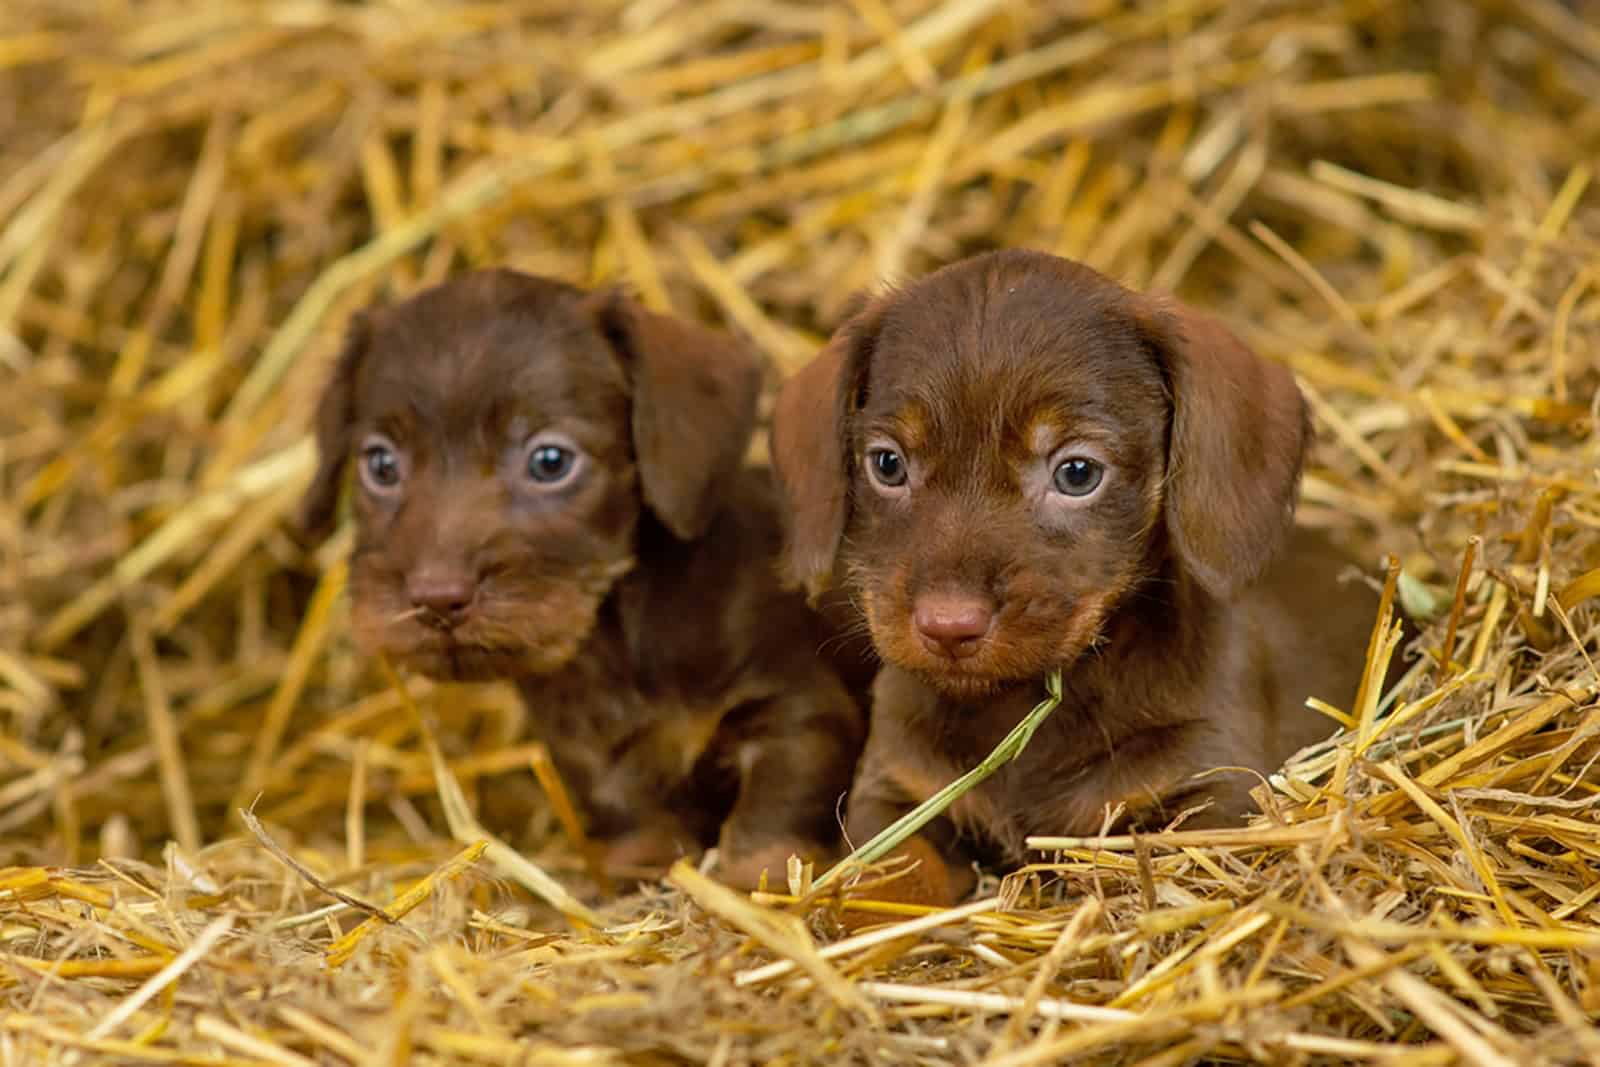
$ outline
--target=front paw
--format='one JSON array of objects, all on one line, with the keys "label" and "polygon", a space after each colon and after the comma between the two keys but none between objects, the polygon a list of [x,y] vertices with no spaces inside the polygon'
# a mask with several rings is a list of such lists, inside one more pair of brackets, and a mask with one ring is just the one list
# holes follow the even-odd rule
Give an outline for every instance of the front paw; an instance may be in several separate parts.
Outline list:
[{"label": "front paw", "polygon": [[796,855],[802,863],[811,863],[819,867],[835,858],[834,851],[817,843],[796,838],[787,838],[742,844],[730,842],[724,834],[724,841],[719,844],[716,876],[726,885],[743,891],[761,888],[763,873],[769,890],[780,891],[787,885],[788,859]]},{"label": "front paw", "polygon": [[973,889],[976,879],[970,868],[949,864],[925,836],[918,834],[906,840],[884,859],[895,862],[882,877],[873,877],[845,892],[846,904],[840,914],[840,921],[847,930],[853,932],[869,926],[898,920],[898,916],[887,910],[855,908],[848,905],[854,900],[937,908],[947,908],[955,905]]},{"label": "front paw", "polygon": [[606,874],[618,882],[645,882],[660,879],[678,859],[698,857],[700,850],[693,838],[677,825],[668,823],[633,830],[604,843],[602,853]]}]

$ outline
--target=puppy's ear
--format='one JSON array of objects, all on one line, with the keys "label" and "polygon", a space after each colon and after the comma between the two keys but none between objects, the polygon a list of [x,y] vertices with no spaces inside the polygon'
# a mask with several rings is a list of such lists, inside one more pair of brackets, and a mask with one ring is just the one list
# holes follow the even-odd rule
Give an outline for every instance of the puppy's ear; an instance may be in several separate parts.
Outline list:
[{"label": "puppy's ear", "polygon": [[878,329],[879,307],[873,303],[844,323],[812,361],[791,377],[781,388],[772,417],[772,462],[777,481],[785,501],[789,528],[785,567],[788,579],[804,586],[813,599],[827,588],[848,515],[850,475],[848,421],[863,383]]},{"label": "puppy's ear", "polygon": [[354,395],[356,379],[368,350],[372,330],[368,314],[360,311],[353,316],[347,329],[342,349],[334,362],[331,374],[318,403],[314,428],[318,453],[317,470],[302,503],[298,524],[301,535],[308,541],[319,541],[326,538],[331,531],[351,445],[350,435],[354,417]]},{"label": "puppy's ear", "polygon": [[632,432],[645,503],[679,539],[691,540],[704,533],[715,513],[719,489],[741,464],[754,427],[762,369],[750,352],[729,335],[650,311],[617,292],[598,293],[589,305],[599,330],[618,354],[632,383]]},{"label": "puppy's ear", "polygon": [[1170,536],[1179,561],[1213,596],[1230,597],[1260,576],[1289,535],[1305,453],[1311,434],[1308,410],[1293,377],[1285,368],[1259,358],[1222,324],[1171,299],[1142,297],[1140,320],[1148,338],[1164,364],[1173,394],[1173,422],[1170,435],[1165,510]]}]

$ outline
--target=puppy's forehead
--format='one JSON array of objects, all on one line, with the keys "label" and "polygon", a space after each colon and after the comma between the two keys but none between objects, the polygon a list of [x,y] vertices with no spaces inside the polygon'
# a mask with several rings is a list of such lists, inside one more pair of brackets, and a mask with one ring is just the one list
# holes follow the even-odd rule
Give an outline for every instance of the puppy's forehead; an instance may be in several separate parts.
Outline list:
[{"label": "puppy's forehead", "polygon": [[516,419],[540,421],[561,418],[606,420],[625,399],[626,381],[617,359],[593,325],[576,291],[550,283],[490,287],[477,277],[430,290],[375,317],[362,394],[374,409],[435,425],[444,433],[480,430]]},{"label": "puppy's forehead", "polygon": [[1164,388],[1159,367],[1142,340],[1121,288],[1082,267],[1082,277],[1051,262],[1043,269],[1029,259],[994,256],[938,272],[891,298],[884,308],[869,373],[867,412],[899,420],[903,411],[941,437],[980,424],[1028,439],[1086,421],[1116,426],[1161,403]]}]

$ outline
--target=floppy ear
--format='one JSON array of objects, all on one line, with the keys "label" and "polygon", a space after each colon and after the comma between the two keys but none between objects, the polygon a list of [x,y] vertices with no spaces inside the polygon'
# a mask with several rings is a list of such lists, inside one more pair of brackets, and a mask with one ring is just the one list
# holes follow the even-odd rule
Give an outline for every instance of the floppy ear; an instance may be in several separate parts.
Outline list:
[{"label": "floppy ear", "polygon": [[1167,373],[1173,396],[1165,507],[1167,525],[1178,559],[1207,591],[1218,597],[1231,597],[1262,574],[1291,531],[1299,479],[1311,432],[1308,410],[1293,377],[1285,368],[1259,358],[1220,322],[1171,300],[1142,297],[1142,324]]},{"label": "floppy ear", "polygon": [[828,587],[849,510],[850,461],[846,432],[877,334],[879,312],[875,303],[845,322],[816,357],[787,381],[781,389],[772,417],[772,461],[776,479],[785,501],[789,527],[785,566],[788,579],[804,586],[813,599]]},{"label": "floppy ear", "polygon": [[729,335],[647,310],[619,293],[601,293],[592,306],[599,329],[621,358],[632,384],[632,434],[645,503],[676,537],[689,541],[704,533],[715,513],[719,489],[741,464],[754,427],[762,369],[749,351]]},{"label": "floppy ear", "polygon": [[356,312],[348,325],[342,349],[336,359],[330,376],[319,401],[315,417],[315,433],[318,453],[317,470],[302,503],[298,526],[304,538],[320,541],[331,532],[351,445],[350,435],[354,417],[354,394],[355,382],[369,345],[371,326],[367,312]]}]

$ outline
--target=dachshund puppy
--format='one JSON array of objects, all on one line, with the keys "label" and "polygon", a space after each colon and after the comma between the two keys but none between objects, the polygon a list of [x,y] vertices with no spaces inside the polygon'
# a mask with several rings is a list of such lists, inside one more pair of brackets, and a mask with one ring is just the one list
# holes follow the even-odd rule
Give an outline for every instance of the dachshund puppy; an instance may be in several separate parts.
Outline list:
[{"label": "dachshund puppy", "polygon": [[513,679],[613,866],[654,872],[702,846],[720,845],[721,875],[733,885],[752,886],[765,867],[779,880],[789,854],[823,858],[838,841],[836,806],[847,789],[864,732],[863,716],[832,665],[817,655],[831,633],[798,592],[784,590],[779,572],[782,532],[778,500],[767,473],[740,468],[753,425],[761,370],[732,338],[646,310],[626,298],[505,270],[477,272],[355,317],[316,416],[320,462],[301,520],[309,533],[327,535],[347,465],[356,467],[356,543],[351,564],[352,621],[360,647],[440,680]]},{"label": "dachshund puppy", "polygon": [[1255,356],[1220,324],[1171,300],[1133,293],[1084,266],[1032,251],[1004,251],[961,261],[867,305],[840,328],[823,353],[785,385],[774,418],[774,462],[790,515],[790,576],[815,591],[840,583],[857,603],[885,665],[875,683],[869,738],[848,804],[847,834],[859,844],[981,760],[1043,695],[1044,678],[1060,669],[1065,698],[1019,758],[962,798],[905,851],[924,861],[906,894],[942,904],[970,889],[972,860],[1020,865],[1027,835],[1098,833],[1108,805],[1125,805],[1129,823],[1156,827],[1207,801],[1187,827],[1227,823],[1247,809],[1254,771],[1266,772],[1332,728],[1302,704],[1308,695],[1347,700],[1357,687],[1377,600],[1369,589],[1336,581],[1347,562],[1312,534],[1294,532],[1293,513],[1309,428],[1307,409],[1290,373]]}]

